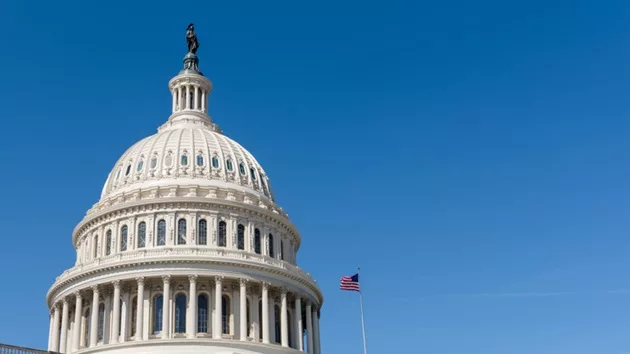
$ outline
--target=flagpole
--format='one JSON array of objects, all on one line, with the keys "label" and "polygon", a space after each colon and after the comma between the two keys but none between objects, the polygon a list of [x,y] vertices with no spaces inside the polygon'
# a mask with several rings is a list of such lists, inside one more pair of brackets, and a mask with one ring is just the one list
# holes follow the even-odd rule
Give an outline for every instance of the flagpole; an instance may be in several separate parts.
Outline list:
[{"label": "flagpole", "polygon": [[[360,297],[361,321],[362,327],[363,342],[364,350],[364,354],[367,354],[366,335],[365,330],[364,315],[363,306],[362,293],[361,289],[359,289]],[[359,276],[360,272],[360,268],[358,268],[358,271],[357,273]],[[360,281],[360,275],[359,277],[359,283]]]}]

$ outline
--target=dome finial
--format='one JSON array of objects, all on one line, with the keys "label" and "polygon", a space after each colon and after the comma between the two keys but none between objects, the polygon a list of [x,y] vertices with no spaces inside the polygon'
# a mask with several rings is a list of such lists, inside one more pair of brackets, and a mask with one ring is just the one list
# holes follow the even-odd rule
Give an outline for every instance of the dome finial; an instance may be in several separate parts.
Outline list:
[{"label": "dome finial", "polygon": [[199,47],[199,43],[194,28],[194,24],[190,23],[188,26],[186,32],[186,37],[188,52],[184,58],[184,69],[179,73],[193,73],[203,75],[198,68],[198,57],[195,55]]}]

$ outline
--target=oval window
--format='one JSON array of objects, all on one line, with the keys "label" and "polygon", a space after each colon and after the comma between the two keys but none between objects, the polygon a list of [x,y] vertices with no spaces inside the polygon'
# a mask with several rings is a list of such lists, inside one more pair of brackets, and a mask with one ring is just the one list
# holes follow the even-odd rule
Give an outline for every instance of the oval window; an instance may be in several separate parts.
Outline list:
[{"label": "oval window", "polygon": [[217,156],[213,156],[212,159],[212,166],[213,168],[217,168],[219,167],[219,163],[218,158]]}]

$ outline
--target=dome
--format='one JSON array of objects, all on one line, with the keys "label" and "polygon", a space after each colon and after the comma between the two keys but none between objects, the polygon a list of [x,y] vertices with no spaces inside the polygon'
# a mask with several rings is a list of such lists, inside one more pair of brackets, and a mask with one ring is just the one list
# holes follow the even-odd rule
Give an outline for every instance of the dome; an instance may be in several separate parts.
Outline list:
[{"label": "dome", "polygon": [[168,82],[172,100],[172,111],[166,122],[152,135],[136,142],[122,154],[108,175],[99,201],[89,209],[72,233],[72,244],[76,251],[75,263],[55,279],[46,296],[50,312],[49,350],[53,352],[90,354],[175,353],[206,354],[236,353],[249,354],[320,354],[319,321],[324,296],[311,275],[298,266],[297,257],[302,237],[284,211],[275,203],[267,174],[253,156],[237,142],[225,136],[208,114],[207,101],[213,84],[198,70],[196,35],[192,23],[187,30],[189,52],[184,58],[184,69]]},{"label": "dome", "polygon": [[135,190],[169,186],[169,185],[226,188],[251,193],[260,198],[273,199],[268,177],[262,167],[250,153],[235,141],[222,134],[218,127],[208,121],[188,121],[170,122],[161,127],[158,133],[143,139],[131,146],[119,159],[110,173],[101,195],[101,201]]}]

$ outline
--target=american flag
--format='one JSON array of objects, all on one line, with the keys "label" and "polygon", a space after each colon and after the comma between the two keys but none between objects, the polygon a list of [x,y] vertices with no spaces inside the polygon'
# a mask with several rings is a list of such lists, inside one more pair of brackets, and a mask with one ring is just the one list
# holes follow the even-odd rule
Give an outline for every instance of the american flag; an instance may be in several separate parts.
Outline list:
[{"label": "american flag", "polygon": [[341,278],[340,287],[341,290],[358,291],[360,292],[359,279],[359,275],[357,272],[357,274],[350,276],[344,276]]}]

